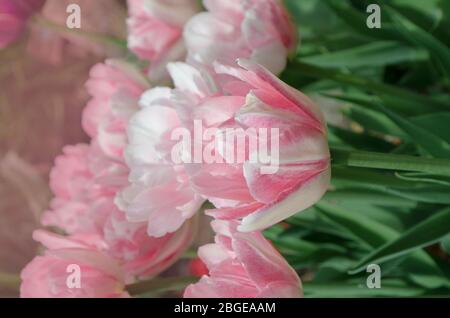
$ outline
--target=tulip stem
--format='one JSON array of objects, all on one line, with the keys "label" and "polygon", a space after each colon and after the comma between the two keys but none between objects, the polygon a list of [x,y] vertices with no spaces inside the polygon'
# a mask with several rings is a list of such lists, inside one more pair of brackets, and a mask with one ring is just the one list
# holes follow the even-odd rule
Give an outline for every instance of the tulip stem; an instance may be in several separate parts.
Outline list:
[{"label": "tulip stem", "polygon": [[450,175],[450,160],[446,159],[430,158],[384,153],[369,152],[338,149],[331,149],[332,165],[344,165],[352,167],[356,167],[380,169],[403,171],[409,171],[445,175]]},{"label": "tulip stem", "polygon": [[193,276],[184,276],[182,277],[160,277],[149,280],[141,281],[127,286],[126,289],[131,296],[146,297],[159,294],[163,292],[182,290],[190,284],[197,282],[200,278]]},{"label": "tulip stem", "polygon": [[125,40],[124,40],[107,35],[98,33],[85,31],[80,29],[71,29],[67,27],[54,22],[40,15],[36,15],[33,19],[33,22],[37,25],[54,31],[61,34],[70,34],[82,37],[87,39],[93,42],[111,46],[121,49],[127,49],[127,44]]},{"label": "tulip stem", "polygon": [[12,288],[10,289],[18,290],[20,285],[21,280],[19,275],[15,274],[6,273],[0,272],[0,286],[3,287]]}]

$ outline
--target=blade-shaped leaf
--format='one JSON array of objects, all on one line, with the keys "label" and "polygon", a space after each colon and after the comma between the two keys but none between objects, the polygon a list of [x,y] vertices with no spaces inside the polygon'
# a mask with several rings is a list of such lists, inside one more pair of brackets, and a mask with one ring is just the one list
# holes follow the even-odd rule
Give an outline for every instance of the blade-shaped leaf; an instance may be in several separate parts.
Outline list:
[{"label": "blade-shaped leaf", "polygon": [[410,119],[412,122],[439,137],[450,143],[450,112],[440,112],[436,113],[418,116]]},{"label": "blade-shaped leaf", "polygon": [[302,58],[302,61],[312,64],[324,67],[343,67],[354,68],[368,66],[372,67],[390,65],[405,62],[414,62],[426,60],[428,59],[428,54],[426,50],[408,46],[392,41],[379,41],[348,49],[312,56]]},{"label": "blade-shaped leaf", "polygon": [[450,144],[445,140],[436,135],[429,131],[417,125],[411,121],[393,112],[382,105],[378,105],[379,109],[385,114],[393,121],[406,133],[431,155],[440,158],[450,158]]},{"label": "blade-shaped leaf", "polygon": [[384,9],[390,16],[395,28],[403,37],[407,42],[412,43],[420,47],[426,48],[430,53],[430,54],[436,61],[440,67],[442,74],[448,78],[450,77],[450,51],[444,44],[409,20],[392,8],[386,6]]},{"label": "blade-shaped leaf", "polygon": [[447,208],[442,211],[437,213],[411,228],[396,239],[380,247],[361,261],[352,269],[351,273],[354,273],[364,269],[369,263],[381,263],[408,253],[414,250],[422,248],[438,242],[450,232],[450,208]]},{"label": "blade-shaped leaf", "polygon": [[405,284],[406,283],[393,282],[389,280],[382,280],[382,288],[376,288],[370,289],[365,286],[365,282],[362,278],[359,282],[354,281],[318,283],[304,283],[304,292],[306,297],[384,297],[411,297],[423,295],[426,291],[425,289]]}]

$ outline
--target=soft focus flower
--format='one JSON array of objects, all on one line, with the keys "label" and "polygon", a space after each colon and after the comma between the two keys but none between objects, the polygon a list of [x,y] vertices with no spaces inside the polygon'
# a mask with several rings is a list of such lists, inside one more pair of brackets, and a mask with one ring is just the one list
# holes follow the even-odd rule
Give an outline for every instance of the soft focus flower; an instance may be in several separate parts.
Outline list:
[{"label": "soft focus flower", "polygon": [[186,52],[182,37],[182,33],[184,25],[199,9],[198,0],[128,0],[129,15],[128,24],[129,35],[128,36],[128,45],[130,49],[142,59],[151,62],[148,70],[151,80],[158,81],[164,78],[166,74],[166,64],[171,61],[181,60],[185,58]]},{"label": "soft focus flower", "polygon": [[302,297],[301,281],[296,273],[270,243],[259,232],[243,233],[237,231],[237,222],[217,221],[211,222],[216,234],[215,243],[200,247],[199,256],[207,266],[210,274],[202,277],[198,283],[187,286],[183,297],[190,298],[288,298]]},{"label": "soft focus flower", "polygon": [[189,245],[195,233],[196,223],[195,219],[185,223],[179,230],[159,238],[149,237],[147,233],[147,222],[129,222],[126,218],[124,213],[118,209],[114,203],[114,199],[117,192],[128,184],[126,179],[128,170],[120,162],[112,160],[106,157],[95,143],[88,145],[67,146],[64,150],[65,154],[57,158],[55,167],[51,173],[51,186],[55,196],[51,205],[52,210],[46,211],[42,219],[42,224],[56,226],[73,236],[81,235],[85,237],[100,238],[103,252],[114,258],[123,268],[124,274],[130,279],[153,276],[164,270],[174,263]]},{"label": "soft focus flower", "polygon": [[127,277],[138,278],[145,278],[157,275],[175,262],[182,254],[191,243],[196,231],[196,224],[197,220],[194,218],[187,222],[177,231],[158,238],[148,236],[147,231],[147,222],[128,222],[123,212],[116,209],[110,216],[106,223],[104,231],[104,239],[108,248],[107,252],[122,264]]},{"label": "soft focus flower", "polygon": [[102,64],[97,64],[92,70],[87,86],[89,91],[93,97],[89,103],[83,115],[84,128],[93,138],[90,145],[65,146],[64,154],[56,159],[56,163],[51,173],[51,187],[55,195],[51,205],[51,210],[45,213],[42,219],[42,224],[57,226],[73,237],[79,235],[100,238],[102,243],[101,251],[114,259],[122,268],[127,281],[156,275],[173,264],[190,244],[195,233],[196,219],[192,220],[165,235],[156,238],[147,236],[147,222],[129,222],[124,213],[118,209],[114,202],[117,193],[128,186],[128,169],[124,163],[123,151],[127,140],[126,131],[129,119],[138,108],[138,98],[148,85],[140,73],[126,63],[116,60],[109,60]]},{"label": "soft focus flower", "polygon": [[[122,269],[116,261],[92,246],[94,240],[90,237],[66,238],[40,231],[34,233],[34,238],[44,244],[48,249],[43,256],[37,256],[24,268],[21,274],[22,282],[20,290],[22,298],[70,298],[77,297],[81,298],[94,297],[100,298],[111,297],[125,297],[129,295],[124,291],[125,283],[125,277]],[[69,277],[74,269],[79,269],[79,285],[70,285]]]},{"label": "soft focus flower", "polygon": [[296,29],[291,23],[285,9],[279,0],[229,0],[225,1],[209,0],[203,0],[208,12],[199,13],[188,22],[185,28],[184,37],[188,51],[188,62],[211,66],[215,61],[233,66],[237,58],[245,58],[250,59],[264,66],[276,75],[285,68],[287,56],[296,47]]},{"label": "soft focus flower", "polygon": [[[172,99],[184,126],[192,130],[193,121],[201,121],[203,130],[216,127],[226,142],[218,142],[212,152],[221,162],[185,163],[185,170],[189,176],[193,189],[211,201],[218,209],[207,211],[211,216],[221,219],[243,219],[238,230],[245,231],[261,230],[309,207],[319,200],[328,188],[330,177],[329,152],[326,135],[326,126],[319,108],[306,96],[281,81],[264,68],[249,61],[241,60],[240,64],[243,68],[238,68],[216,65],[217,77],[227,75],[226,81],[217,82],[206,73],[184,63],[171,63],[169,69],[176,86]],[[236,136],[230,139],[226,138],[230,127],[232,132],[252,128],[256,131],[263,128],[270,129],[278,128],[278,135],[270,136],[256,135],[257,141],[261,145],[265,140],[272,148],[269,157],[279,157],[275,162],[251,161],[255,154],[260,150],[236,143]],[[243,161],[230,161],[224,148],[233,150],[233,154],[243,151]]]},{"label": "soft focus flower", "polygon": [[126,131],[128,120],[138,109],[138,101],[140,96],[149,86],[146,80],[133,65],[120,60],[108,60],[104,63],[100,63],[91,68],[90,77],[86,85],[88,91],[92,98],[87,105],[83,114],[83,126],[85,130],[91,137],[96,139],[103,152],[109,156],[122,160],[123,156],[123,152],[126,142]]},{"label": "soft focus flower", "polygon": [[[52,200],[50,205],[50,209],[43,214],[41,221],[44,226],[56,226],[64,230],[69,234],[78,233],[101,233],[105,222],[109,214],[112,207],[111,198],[113,198],[115,193],[115,185],[108,186],[101,185],[96,182],[96,174],[101,175],[102,171],[96,168],[108,170],[111,175],[114,171],[120,174],[123,167],[108,166],[109,162],[99,149],[85,144],[80,144],[73,146],[66,146],[63,150],[63,155],[59,156],[55,161],[55,165],[50,174],[50,186],[55,196]],[[100,160],[103,163],[97,165]]]},{"label": "soft focus flower", "polygon": [[128,220],[136,222],[148,222],[148,235],[159,237],[178,230],[186,220],[190,218],[197,212],[204,200],[192,190],[187,176],[182,165],[174,165],[171,159],[171,151],[175,143],[171,138],[172,131],[181,124],[176,112],[171,106],[171,90],[167,88],[155,88],[146,92],[141,99],[142,109],[129,121],[128,138],[129,144],[126,151],[126,161],[130,171],[129,180],[132,184],[119,193],[116,202],[121,209],[126,212]]},{"label": "soft focus flower", "polygon": [[25,29],[27,21],[33,13],[39,10],[46,0],[0,0],[0,49],[6,47],[17,39]]}]

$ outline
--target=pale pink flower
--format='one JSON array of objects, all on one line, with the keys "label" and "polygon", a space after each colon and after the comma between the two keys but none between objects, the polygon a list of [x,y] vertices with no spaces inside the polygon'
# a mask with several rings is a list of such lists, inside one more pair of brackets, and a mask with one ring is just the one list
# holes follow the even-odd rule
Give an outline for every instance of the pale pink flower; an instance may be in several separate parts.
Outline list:
[{"label": "pale pink flower", "polygon": [[138,109],[138,101],[140,96],[145,90],[149,88],[149,84],[139,71],[130,64],[120,60],[108,60],[104,63],[100,63],[91,68],[90,77],[86,85],[88,91],[92,98],[87,105],[83,113],[83,118],[82,122],[85,130],[91,137],[96,139],[100,147],[105,154],[121,161],[123,157],[123,152],[126,142],[126,131],[128,120]]},{"label": "pale pink flower", "polygon": [[37,11],[41,8],[45,1],[46,0],[0,0],[0,49],[5,47],[17,40],[17,39],[25,30],[28,19]]},{"label": "pale pink flower", "polygon": [[147,222],[129,222],[122,211],[119,211],[114,202],[114,198],[117,192],[128,184],[127,179],[128,170],[119,162],[106,157],[94,142],[90,146],[86,145],[68,146],[64,148],[64,155],[57,158],[55,166],[51,173],[51,187],[55,195],[51,203],[51,210],[44,213],[41,224],[56,226],[71,234],[71,239],[82,236],[102,241],[96,244],[102,251],[112,257],[122,266],[126,277],[130,279],[153,276],[166,269],[178,259],[191,242],[195,232],[196,220],[186,222],[179,230],[159,238],[149,237],[147,233]]},{"label": "pale pink flower", "polygon": [[83,115],[83,125],[87,133],[93,138],[90,145],[67,146],[64,150],[64,155],[58,158],[51,174],[51,187],[55,195],[51,205],[52,209],[44,214],[42,221],[43,225],[52,225],[63,229],[71,235],[100,236],[105,247],[100,249],[121,265],[127,280],[153,276],[166,269],[177,260],[191,242],[195,231],[195,220],[188,222],[166,235],[156,238],[147,236],[147,222],[130,222],[114,203],[114,199],[117,193],[129,185],[127,178],[129,171],[124,162],[123,152],[127,139],[126,131],[129,119],[138,109],[138,100],[141,94],[149,85],[139,72],[126,63],[116,60],[109,60],[102,64],[98,64],[92,69],[87,88],[93,97],[89,103]]},{"label": "pale pink flower", "polygon": [[[75,238],[67,238],[42,231],[35,231],[34,238],[44,244],[48,249],[43,256],[36,256],[21,272],[22,283],[20,288],[21,298],[101,298],[124,297],[130,296],[125,291],[125,278],[123,270],[116,261],[102,252],[98,251],[94,243],[96,239],[92,237],[79,236]],[[80,270],[79,286],[70,286],[69,276],[75,268]]]},{"label": "pale pink flower", "polygon": [[128,221],[139,222],[149,222],[147,231],[150,236],[160,237],[178,230],[186,220],[190,218],[197,212],[204,200],[192,190],[187,176],[182,165],[174,165],[171,159],[171,151],[175,142],[171,140],[171,132],[181,124],[177,113],[171,106],[171,90],[167,88],[155,88],[148,91],[142,96],[141,103],[142,109],[132,117],[129,123],[128,134],[128,146],[126,150],[126,161],[130,170],[129,180],[131,184],[117,195],[116,202],[120,209],[126,212]]},{"label": "pale pink flower", "polygon": [[[50,204],[50,209],[43,214],[41,221],[44,226],[56,226],[71,234],[80,232],[89,233],[94,232],[100,234],[112,206],[111,200],[114,196],[116,186],[112,184],[108,186],[96,183],[96,174],[102,175],[102,171],[98,168],[109,171],[108,174],[118,168],[109,166],[105,157],[97,147],[93,147],[85,144],[80,144],[75,146],[66,146],[63,150],[63,155],[56,158],[55,165],[50,174],[50,187],[55,195]],[[98,164],[98,160],[102,160],[103,164]]]},{"label": "pale pink flower", "polygon": [[150,62],[148,73],[151,79],[155,81],[160,81],[167,75],[165,67],[168,62],[185,59],[186,52],[182,37],[182,33],[184,25],[188,20],[192,16],[199,11],[198,0],[128,0],[129,15],[128,24],[129,35],[128,38],[128,45],[131,50],[142,59]]},{"label": "pale pink flower", "polygon": [[177,260],[191,243],[196,230],[196,219],[194,218],[187,222],[177,231],[158,238],[148,236],[147,231],[147,222],[128,222],[123,212],[116,209],[111,214],[105,225],[104,234],[104,239],[108,248],[107,252],[122,264],[127,277],[138,278],[147,278],[158,274],[169,267]]},{"label": "pale pink flower", "polygon": [[185,291],[184,298],[296,298],[303,296],[301,282],[296,273],[279,253],[263,236],[260,232],[244,233],[237,231],[238,222],[216,221],[211,222],[216,234],[215,243],[200,247],[198,254],[208,268],[210,274],[202,277],[198,283],[188,286]]},{"label": "pale pink flower", "polygon": [[[243,151],[233,135],[230,143],[216,144],[212,141],[203,141],[203,153],[212,144],[214,149],[210,152],[223,162],[214,162],[190,163],[185,163],[185,170],[189,176],[193,189],[212,202],[218,208],[206,212],[217,219],[239,219],[243,218],[238,230],[245,231],[261,230],[283,220],[296,213],[308,208],[319,200],[328,188],[330,180],[329,150],[326,135],[326,125],[319,109],[308,97],[281,81],[264,68],[249,61],[242,60],[239,68],[216,65],[218,82],[206,73],[184,63],[171,63],[169,69],[176,86],[172,99],[185,127],[194,131],[190,134],[195,136],[194,121],[201,121],[203,129],[212,128],[218,129],[221,135],[226,137],[228,128],[241,129],[253,128],[257,130],[266,127],[268,134],[272,128],[278,129],[279,136],[269,137],[256,135],[258,143],[262,143],[265,137],[269,145],[276,141],[280,144],[268,150],[271,157],[276,150],[280,159],[275,164],[249,160],[258,151],[246,144]],[[229,160],[223,148],[231,148],[234,154],[243,152],[242,162],[237,160],[237,155]],[[225,80],[220,76],[228,76]]]},{"label": "pale pink flower", "polygon": [[297,34],[294,26],[290,21],[287,13],[280,0],[229,0],[225,1],[209,0],[204,0],[204,4],[208,11],[197,14],[187,24],[184,31],[184,37],[188,53],[188,62],[195,64],[199,63],[207,66],[217,62],[224,64],[233,65],[238,58],[247,58],[266,67],[275,74],[280,73],[285,67],[288,54],[295,49]]}]

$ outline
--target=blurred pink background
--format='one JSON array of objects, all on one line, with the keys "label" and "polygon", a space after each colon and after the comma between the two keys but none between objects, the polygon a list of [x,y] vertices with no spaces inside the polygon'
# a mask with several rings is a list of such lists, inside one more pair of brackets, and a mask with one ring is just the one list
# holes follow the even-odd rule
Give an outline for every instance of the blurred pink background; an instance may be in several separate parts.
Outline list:
[{"label": "blurred pink background", "polygon": [[16,43],[0,51],[0,248],[0,297],[18,297],[19,276],[20,270],[36,254],[38,246],[31,238],[31,233],[38,225],[39,215],[46,209],[51,195],[48,186],[48,174],[54,159],[61,151],[63,145],[89,141],[87,137],[82,131],[80,122],[81,112],[88,98],[84,86],[91,66],[107,57],[119,55],[121,49],[103,45],[73,34],[57,32],[36,23],[37,17],[64,25],[67,16],[66,8],[69,3],[78,3],[82,11],[82,30],[113,37],[122,40],[126,38],[126,8],[125,1],[113,0],[47,0],[41,12],[30,21],[28,30]]}]

